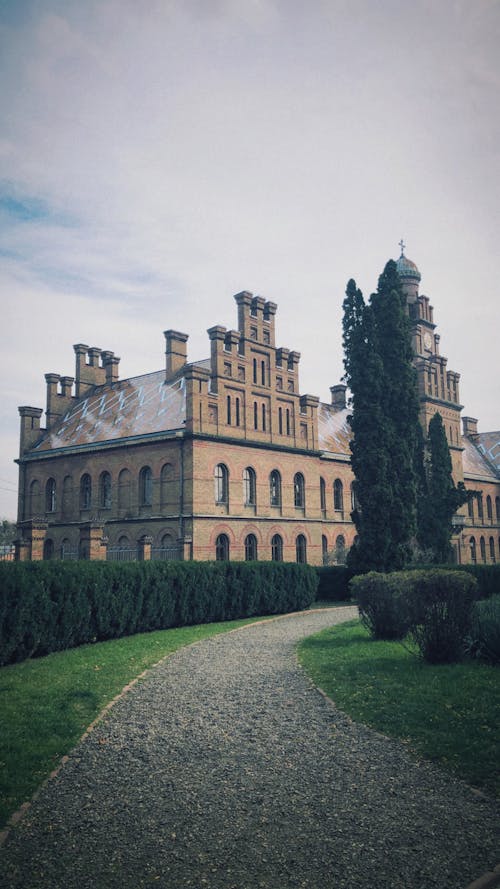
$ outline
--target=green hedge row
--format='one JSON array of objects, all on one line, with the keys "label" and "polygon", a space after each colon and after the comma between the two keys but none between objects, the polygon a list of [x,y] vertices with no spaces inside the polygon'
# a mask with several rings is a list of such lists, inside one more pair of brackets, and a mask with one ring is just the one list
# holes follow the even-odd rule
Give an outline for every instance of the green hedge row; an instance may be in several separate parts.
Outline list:
[{"label": "green hedge row", "polygon": [[319,580],[317,592],[317,599],[321,601],[329,601],[336,602],[349,601],[351,598],[349,583],[356,572],[342,565],[333,565],[331,566],[322,566],[316,568]]},{"label": "green hedge row", "polygon": [[75,562],[59,562],[0,563],[0,665],[90,642],[159,629],[260,615],[284,613],[307,608],[315,599],[318,580],[315,569],[307,565],[272,562],[139,562],[123,563]]},{"label": "green hedge row", "polygon": [[432,570],[439,569],[446,570],[463,571],[472,575],[477,580],[479,594],[479,598],[486,599],[494,595],[500,594],[500,564],[438,565],[429,565],[411,566],[418,570]]}]

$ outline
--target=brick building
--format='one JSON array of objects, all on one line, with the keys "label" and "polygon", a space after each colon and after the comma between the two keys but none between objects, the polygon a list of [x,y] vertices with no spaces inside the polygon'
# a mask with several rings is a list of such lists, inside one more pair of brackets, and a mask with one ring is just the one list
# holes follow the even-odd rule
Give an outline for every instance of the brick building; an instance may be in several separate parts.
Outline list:
[{"label": "brick building", "polygon": [[[354,496],[345,385],[331,387],[331,404],[322,404],[316,396],[299,393],[299,352],[276,346],[275,321],[277,305],[245,291],[236,295],[237,330],[217,325],[209,329],[210,358],[193,364],[187,361],[187,333],[165,330],[166,362],[164,370],[124,380],[118,378],[119,359],[111,352],[75,344],[75,377],[47,374],[46,428],[39,426],[43,409],[21,406],[17,559],[84,558],[278,559],[316,563],[342,561],[356,534],[350,515]],[[464,418],[462,435],[458,374],[446,369],[447,360],[439,354],[439,341],[428,297],[419,294],[420,273],[402,253],[397,265],[408,299],[424,429],[437,409],[443,416],[456,478],[478,493],[474,501],[457,516],[453,542],[458,562],[500,560],[500,433],[478,434],[476,419]]]}]

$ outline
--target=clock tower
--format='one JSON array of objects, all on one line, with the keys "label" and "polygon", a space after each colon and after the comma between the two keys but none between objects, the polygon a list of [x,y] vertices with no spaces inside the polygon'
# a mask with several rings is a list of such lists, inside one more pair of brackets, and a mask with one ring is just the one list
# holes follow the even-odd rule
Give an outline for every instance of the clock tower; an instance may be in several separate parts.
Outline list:
[{"label": "clock tower", "polygon": [[439,354],[440,335],[436,333],[436,325],[433,318],[433,310],[428,297],[418,293],[421,276],[416,264],[404,256],[404,245],[401,241],[401,254],[396,264],[406,298],[411,325],[412,343],[414,354],[414,363],[417,371],[420,402],[420,419],[426,436],[430,421],[437,411],[441,414],[450,450],[455,483],[463,480],[462,450],[461,441],[461,406],[459,396],[459,374],[447,369],[447,359]]}]

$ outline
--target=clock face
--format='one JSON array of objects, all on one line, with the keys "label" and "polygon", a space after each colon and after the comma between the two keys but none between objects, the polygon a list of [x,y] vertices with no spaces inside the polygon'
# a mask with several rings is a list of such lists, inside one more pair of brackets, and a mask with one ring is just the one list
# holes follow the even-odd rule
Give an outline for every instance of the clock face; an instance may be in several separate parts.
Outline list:
[{"label": "clock face", "polygon": [[430,349],[432,344],[432,340],[431,336],[427,331],[424,336],[424,345],[426,349]]}]

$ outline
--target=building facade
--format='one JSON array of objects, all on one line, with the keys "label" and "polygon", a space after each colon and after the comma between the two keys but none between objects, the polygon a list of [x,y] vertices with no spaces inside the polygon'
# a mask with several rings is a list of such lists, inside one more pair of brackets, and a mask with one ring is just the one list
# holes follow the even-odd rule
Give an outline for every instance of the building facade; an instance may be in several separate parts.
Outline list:
[{"label": "building facade", "polygon": [[[215,326],[208,330],[210,358],[194,363],[187,362],[187,333],[165,330],[166,368],[154,373],[119,381],[119,359],[112,352],[75,344],[75,376],[46,375],[47,395],[45,428],[41,427],[42,408],[21,406],[17,558],[164,559],[286,560],[315,564],[343,562],[356,533],[350,516],[355,497],[354,478],[350,466],[349,427],[345,385],[332,386],[329,405],[299,390],[299,352],[276,345],[276,304],[245,291],[236,295],[237,329]],[[424,430],[437,409],[443,415],[456,479],[478,494],[456,517],[453,545],[457,562],[500,560],[500,433],[478,434],[476,420],[464,417],[462,434],[458,374],[447,369],[447,360],[439,354],[439,339],[428,298],[419,294],[420,275],[415,265],[402,254],[397,265],[408,300]]]}]

